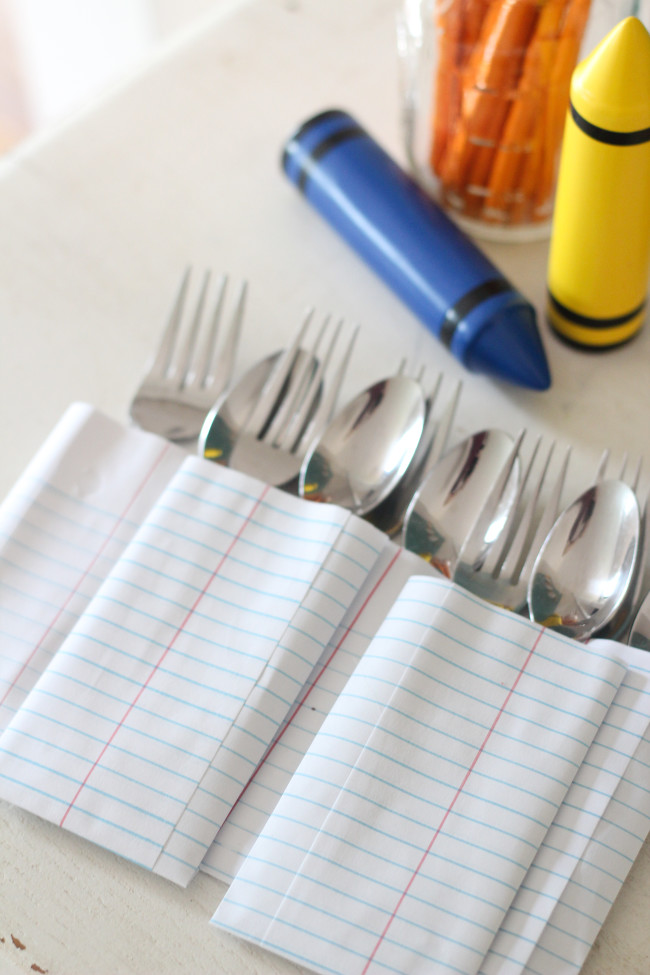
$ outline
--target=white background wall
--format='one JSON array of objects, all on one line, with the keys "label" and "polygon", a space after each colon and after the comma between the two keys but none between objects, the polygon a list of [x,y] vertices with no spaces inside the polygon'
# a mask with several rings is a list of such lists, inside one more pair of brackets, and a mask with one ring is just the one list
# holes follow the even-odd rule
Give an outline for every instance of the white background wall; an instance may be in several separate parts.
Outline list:
[{"label": "white background wall", "polygon": [[4,116],[8,140],[14,134],[15,141],[27,134],[57,121],[119,79],[120,75],[133,69],[162,40],[166,39],[218,5],[222,0],[0,0],[0,125]]}]

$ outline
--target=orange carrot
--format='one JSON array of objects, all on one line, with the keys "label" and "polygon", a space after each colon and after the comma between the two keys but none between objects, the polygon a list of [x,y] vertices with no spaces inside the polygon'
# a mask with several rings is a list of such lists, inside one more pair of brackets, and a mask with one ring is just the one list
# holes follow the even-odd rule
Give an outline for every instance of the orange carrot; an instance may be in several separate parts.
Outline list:
[{"label": "orange carrot", "polygon": [[[543,126],[543,156],[534,204],[536,208],[544,207],[551,198],[555,182],[558,150],[561,143],[569,100],[570,80],[578,59],[579,52],[590,9],[590,0],[572,0],[566,14],[550,78],[547,104]],[[546,218],[543,211],[540,218]]]},{"label": "orange carrot", "polygon": [[476,46],[485,14],[491,0],[436,0],[436,38],[438,46],[438,62],[434,95],[433,118],[433,136],[430,161],[433,171],[437,172],[450,136],[455,130],[460,113],[462,89],[462,78],[469,56]]},{"label": "orange carrot", "polygon": [[462,193],[471,183],[481,187],[485,184],[499,135],[507,117],[511,92],[516,88],[525,52],[537,19],[538,11],[538,0],[492,0],[481,31],[479,41],[469,59],[465,76],[460,121],[440,166],[439,174],[446,188]]},{"label": "orange carrot", "polygon": [[508,211],[514,208],[526,207],[531,198],[530,180],[538,172],[542,148],[539,122],[542,117],[561,27],[569,0],[547,0],[540,13],[534,33],[526,52],[518,89],[510,107],[499,146],[496,152],[488,182],[488,193],[485,205],[487,210],[497,211],[500,220],[506,220]]},{"label": "orange carrot", "polygon": [[435,28],[438,53],[438,60],[434,96],[434,107],[430,163],[435,173],[444,153],[449,133],[454,127],[460,101],[459,75],[463,18],[463,0],[452,0],[442,8],[438,4]]}]

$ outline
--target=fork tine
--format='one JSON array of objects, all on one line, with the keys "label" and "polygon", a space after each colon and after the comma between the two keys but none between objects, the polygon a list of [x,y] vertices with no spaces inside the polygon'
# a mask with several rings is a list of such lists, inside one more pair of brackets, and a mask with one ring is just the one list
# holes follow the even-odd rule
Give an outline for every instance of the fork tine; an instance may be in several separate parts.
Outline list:
[{"label": "fork tine", "polygon": [[[421,435],[415,453],[407,470],[402,480],[406,482],[409,478],[409,472],[418,477],[418,481],[422,481],[429,469],[435,461],[432,457],[434,445],[442,423],[446,417],[449,409],[449,404],[442,419],[435,418],[435,404],[441,389],[443,378],[443,373],[439,372],[433,384],[424,395],[426,413]],[[424,378],[424,369],[419,372],[417,380],[422,387]]]},{"label": "fork tine", "polygon": [[[210,270],[204,273],[191,324],[183,337],[180,345],[172,356],[169,366],[169,372],[183,384],[186,376],[191,384],[190,366],[192,359],[197,337],[201,322],[210,280]],[[179,324],[177,324],[177,336]]]},{"label": "fork tine", "polygon": [[[332,379],[326,386],[316,409],[308,424],[299,435],[299,439],[294,446],[294,450],[303,451],[315,440],[322,435],[325,427],[331,418],[345,377],[359,331],[358,324],[354,330]],[[342,320],[339,324],[327,357],[328,363],[334,342],[338,336],[343,323]]]},{"label": "fork tine", "polygon": [[[486,558],[483,569],[486,573],[498,576],[503,569],[504,561],[510,556],[511,563],[515,565],[519,560],[523,546],[527,539],[528,533],[534,512],[534,508],[530,504],[526,513],[522,517],[522,501],[541,443],[540,435],[534,445],[528,462],[521,477],[512,510],[512,516],[509,523],[496,544],[492,546]],[[542,480],[546,469],[544,468]]]},{"label": "fork tine", "polygon": [[[462,389],[462,380],[458,380],[451,397],[444,411],[437,424],[433,421],[434,407],[442,382],[442,373],[440,373],[436,384],[429,398],[429,410],[423,437],[429,437],[429,447],[423,472],[424,477],[439,459],[446,448],[449,437],[456,413]],[[430,420],[432,421],[433,429],[428,429]]]},{"label": "fork tine", "polygon": [[280,394],[287,379],[295,363],[301,344],[315,310],[310,309],[306,314],[290,346],[281,353],[277,362],[267,380],[257,401],[252,407],[246,420],[242,427],[242,431],[256,436],[260,434],[272,416]]},{"label": "fork tine", "polygon": [[[572,450],[570,446],[566,449],[560,469],[554,482],[552,490],[548,498],[533,539],[520,572],[529,578],[538,553],[557,518],[560,510],[560,500],[563,491]],[[548,461],[544,473],[545,477],[548,466]]]},{"label": "fork tine", "polygon": [[167,374],[176,342],[191,275],[191,267],[187,267],[182,277],[179,289],[153,361],[147,372],[149,379],[160,380]]},{"label": "fork tine", "polygon": [[560,469],[533,536],[531,537],[535,515],[539,508],[541,491],[550,467],[556,444],[552,443],[548,451],[534,489],[523,511],[517,532],[509,548],[500,570],[500,574],[514,584],[519,580],[520,576],[526,577],[532,568],[538,552],[557,517],[561,493],[563,488],[571,450],[567,449]]},{"label": "fork tine", "polygon": [[[317,364],[316,368],[308,379],[306,386],[295,399],[292,408],[292,412],[288,417],[285,427],[278,438],[277,445],[283,449],[292,450],[297,446],[300,437],[317,403],[318,394],[323,395],[324,379],[330,364],[333,352],[341,332],[343,320],[338,321],[325,353]],[[319,343],[322,336],[324,332],[319,337]]]},{"label": "fork tine", "polygon": [[595,476],[595,482],[598,482],[604,478],[606,469],[609,461],[610,451],[607,447],[603,452],[599,461]]},{"label": "fork tine", "polygon": [[291,377],[291,386],[275,414],[269,427],[263,434],[263,441],[277,447],[289,447],[287,434],[296,416],[307,415],[312,406],[319,387],[323,364],[318,359],[318,349],[329,326],[330,316],[326,316],[317,334],[310,350],[297,361],[295,369]]},{"label": "fork tine", "polygon": [[[522,611],[527,604],[527,593],[533,568],[543,544],[557,517],[571,450],[567,449],[536,526],[535,519],[542,506],[540,500],[543,482],[547,479],[555,446],[551,445],[541,463],[537,461],[541,439],[537,439],[516,494],[513,518],[510,525],[488,549],[486,557],[481,561],[481,552],[472,560],[459,561],[454,577],[457,582],[491,602],[517,612]],[[534,467],[541,468],[535,478],[529,497],[523,501],[526,483],[531,481]],[[485,523],[481,534],[485,535]]]},{"label": "fork tine", "polygon": [[[215,397],[221,393],[229,384],[233,375],[236,357],[240,340],[248,289],[247,281],[243,280],[241,284],[239,294],[232,317],[230,327],[224,341],[218,358],[215,363],[214,355],[210,368],[210,383]],[[221,309],[221,301],[218,311],[220,317]],[[214,318],[217,318],[217,310],[215,310]]]},{"label": "fork tine", "polygon": [[[637,465],[633,473],[629,483],[633,491],[637,493],[643,462],[643,458],[642,456],[637,460]],[[623,481],[627,465],[627,455],[626,453],[625,462],[620,477]]]},{"label": "fork tine", "polygon": [[226,275],[221,275],[217,287],[217,293],[214,310],[210,318],[209,328],[199,329],[209,278],[209,271],[204,278],[204,285],[196,309],[193,324],[193,335],[191,371],[185,385],[202,386],[207,382],[215,355],[216,341],[227,285],[227,279]]},{"label": "fork tine", "polygon": [[[610,456],[610,449],[606,448],[602,453],[595,476],[595,484],[604,479]],[[628,481],[630,487],[636,492],[638,488],[644,458],[640,455],[635,469]],[[629,460],[629,454],[625,452],[622,459],[620,471],[617,478],[622,481],[626,481],[627,472]]]}]

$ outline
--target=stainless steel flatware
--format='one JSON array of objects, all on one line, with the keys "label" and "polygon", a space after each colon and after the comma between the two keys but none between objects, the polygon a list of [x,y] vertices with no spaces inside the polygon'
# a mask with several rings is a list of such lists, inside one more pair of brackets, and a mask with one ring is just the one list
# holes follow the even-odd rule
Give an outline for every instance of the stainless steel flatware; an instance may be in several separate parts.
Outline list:
[{"label": "stainless steel flatware", "polygon": [[[536,441],[521,478],[515,499],[505,520],[504,527],[493,541],[486,543],[487,532],[485,526],[490,524],[490,511],[495,509],[496,498],[490,499],[482,516],[462,548],[453,578],[460,585],[488,601],[520,613],[526,605],[528,584],[536,557],[557,516],[571,450],[566,451],[548,496],[542,501],[542,489],[550,468],[554,450],[553,443],[538,464],[537,459],[542,438]],[[514,448],[519,452],[523,434]]]},{"label": "stainless steel flatware", "polygon": [[205,273],[193,311],[186,310],[191,273],[189,268],[185,273],[157,351],[130,405],[130,416],[138,426],[174,441],[191,441],[198,437],[208,411],[231,380],[242,323],[247,284],[242,284],[221,348],[217,349],[228,279],[224,275],[218,281],[211,311],[208,307],[211,272]]},{"label": "stainless steel flatware", "polygon": [[307,499],[338,504],[360,515],[368,513],[388,495],[403,475],[416,452],[424,427],[426,407],[421,384],[415,379],[403,374],[398,374],[375,383],[354,397],[330,422],[304,458],[299,477],[299,493]]},{"label": "stainless steel flatware", "polygon": [[337,364],[332,360],[342,328],[341,321],[335,328],[322,357],[319,350],[330,330],[330,319],[326,317],[308,351],[302,347],[313,318],[311,311],[306,316],[289,347],[259,362],[221,398],[207,416],[199,437],[198,450],[204,457],[256,477],[270,484],[282,486],[293,484],[295,490],[302,461],[309,446],[320,434],[331,417],[357,335],[355,330]]},{"label": "stainless steel flatware", "polygon": [[392,537],[397,537],[402,530],[405,514],[416,490],[445,451],[453,424],[463,383],[458,381],[452,394],[441,413],[438,413],[437,405],[443,381],[443,373],[439,373],[426,398],[425,403],[426,418],[418,446],[406,470],[385,498],[366,513],[365,518],[375,526]]},{"label": "stainless steel flatware", "polygon": [[[598,630],[598,636],[605,639],[624,640],[629,629],[643,588],[650,537],[650,526],[648,522],[648,496],[641,503],[638,489],[642,463],[641,457],[633,473],[629,482],[637,497],[640,509],[640,535],[635,566],[625,595],[618,608],[608,622]],[[606,450],[599,468],[599,480],[604,479],[609,452]],[[619,476],[621,480],[626,479],[627,467],[627,458],[625,456]]]},{"label": "stainless steel flatware", "polygon": [[599,481],[584,492],[559,516],[540,551],[533,568],[528,593],[529,612],[532,619],[579,640],[585,640],[600,630],[613,616],[626,596],[636,568],[641,526],[639,507],[634,489],[620,479]]},{"label": "stainless steel flatware", "polygon": [[650,651],[650,592],[648,592],[642,601],[633,620],[628,639],[629,645],[645,651]]},{"label": "stainless steel flatware", "polygon": [[433,466],[413,497],[404,518],[403,545],[419,555],[448,577],[452,576],[461,548],[485,507],[486,499],[498,484],[498,494],[490,519],[484,519],[482,532],[490,537],[492,532],[499,532],[515,496],[518,477],[518,461],[512,438],[502,430],[479,430],[443,455]]}]

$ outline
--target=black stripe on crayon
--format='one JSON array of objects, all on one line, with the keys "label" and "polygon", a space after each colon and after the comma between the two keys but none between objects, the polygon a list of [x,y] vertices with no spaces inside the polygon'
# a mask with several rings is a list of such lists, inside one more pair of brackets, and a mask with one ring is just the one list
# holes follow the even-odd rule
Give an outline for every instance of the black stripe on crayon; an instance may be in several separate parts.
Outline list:
[{"label": "black stripe on crayon", "polygon": [[324,122],[332,119],[341,118],[350,119],[349,114],[341,109],[328,109],[312,117],[300,125],[300,126],[294,134],[291,141],[299,141],[310,131],[317,126]]},{"label": "black stripe on crayon", "polygon": [[606,318],[595,318],[578,313],[570,309],[555,298],[549,290],[548,294],[549,300],[553,308],[560,314],[569,321],[577,325],[594,329],[609,328],[626,324],[642,312],[646,304],[645,300],[638,306],[630,312],[617,316]]},{"label": "black stripe on crayon", "polygon": [[[310,152],[305,154],[300,162],[300,167],[296,181],[296,185],[299,190],[304,192],[312,171],[318,162],[330,151],[342,143],[356,137],[365,136],[367,132],[357,124],[352,124],[333,132],[316,145]],[[289,141],[283,155],[283,166],[286,171],[292,148],[298,144],[299,133]],[[333,110],[332,115],[339,114]],[[302,131],[304,135],[304,127]]]},{"label": "black stripe on crayon", "polygon": [[332,133],[315,146],[309,154],[303,160],[297,183],[298,189],[304,192],[312,171],[323,156],[342,143],[356,137],[366,135],[365,131],[357,125],[351,125]]},{"label": "black stripe on crayon", "polygon": [[494,278],[485,281],[468,292],[447,310],[443,320],[439,338],[446,346],[450,345],[456,330],[459,325],[477,305],[495,295],[512,290],[512,286],[505,278]]},{"label": "black stripe on crayon", "polygon": [[299,144],[302,138],[318,125],[325,121],[338,118],[349,118],[348,113],[340,109],[331,109],[322,112],[304,122],[300,126],[288,140],[282,154],[281,165],[286,172],[288,166],[288,162],[291,154],[290,150],[295,146]]},{"label": "black stripe on crayon", "polygon": [[554,330],[553,334],[564,344],[569,347],[579,350],[588,354],[597,354],[620,348],[638,337],[640,330],[635,330],[623,340],[618,340],[605,344],[594,344],[578,341],[567,336],[562,332],[551,322],[551,324]]},{"label": "black stripe on crayon", "polygon": [[593,124],[583,117],[571,103],[570,108],[572,117],[577,126],[590,137],[597,141],[611,145],[624,146],[638,145],[650,141],[650,128],[626,132],[620,132],[603,128]]}]

